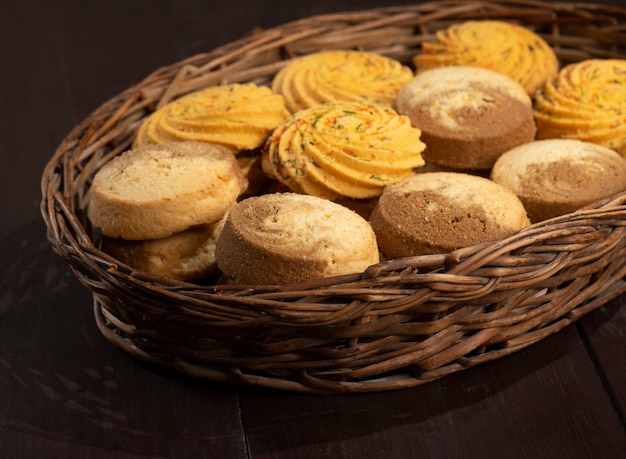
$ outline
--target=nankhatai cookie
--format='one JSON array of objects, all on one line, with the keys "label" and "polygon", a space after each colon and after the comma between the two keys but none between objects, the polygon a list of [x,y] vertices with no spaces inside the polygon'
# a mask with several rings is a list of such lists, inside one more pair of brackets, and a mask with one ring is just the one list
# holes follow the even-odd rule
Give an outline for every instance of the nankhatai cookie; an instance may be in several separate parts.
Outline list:
[{"label": "nankhatai cookie", "polygon": [[524,205],[531,221],[536,222],[575,211],[587,205],[626,190],[626,159],[613,150],[592,143],[569,139],[550,139],[536,141],[519,146],[503,154],[494,165],[491,176],[492,180],[508,188],[518,196]]},{"label": "nankhatai cookie", "polygon": [[423,155],[426,162],[454,170],[485,170],[490,169],[500,154],[518,145],[533,140],[536,132],[531,99],[521,86],[506,76],[491,70],[474,67],[450,66],[425,71],[418,74],[400,90],[394,105],[399,114],[408,116],[412,124],[421,130],[421,139],[427,145]]},{"label": "nankhatai cookie", "polygon": [[206,279],[219,273],[215,255],[216,243],[222,228],[225,217],[217,222],[194,227],[165,238],[135,241],[116,238],[103,238],[103,250],[136,270],[183,281],[196,281]]},{"label": "nankhatai cookie", "polygon": [[462,173],[448,172],[433,172],[414,175],[386,188],[370,218],[370,222],[375,232],[380,250],[388,258],[394,258],[451,252],[457,249],[504,238],[530,224],[525,209],[515,194],[506,188],[485,178]]},{"label": "nankhatai cookie", "polygon": [[240,201],[229,213],[217,242],[216,256],[219,269],[233,282],[245,284],[285,284],[365,271],[368,266],[379,262],[379,254],[374,232],[366,220],[351,210],[338,204],[319,197],[292,193],[274,193],[248,198]]},{"label": "nankhatai cookie", "polygon": [[150,145],[130,150],[114,158],[99,169],[88,192],[88,217],[94,228],[102,232],[103,236],[133,240],[157,239],[167,237],[195,226],[219,221],[247,187],[247,182],[233,154],[223,147],[202,142],[176,142],[166,144]]}]

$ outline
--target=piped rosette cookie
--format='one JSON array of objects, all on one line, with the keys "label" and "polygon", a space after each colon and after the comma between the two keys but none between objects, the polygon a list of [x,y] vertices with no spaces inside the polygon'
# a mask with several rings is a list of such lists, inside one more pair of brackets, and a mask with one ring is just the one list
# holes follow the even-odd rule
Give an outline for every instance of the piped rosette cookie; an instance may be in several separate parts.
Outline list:
[{"label": "piped rosette cookie", "polygon": [[323,103],[348,102],[373,102],[391,105],[401,86],[413,78],[413,71],[396,60],[375,53],[358,51],[340,50],[314,53],[293,60],[276,75],[272,83],[272,88],[275,93],[282,94],[291,113]]},{"label": "piped rosette cookie", "polygon": [[209,87],[174,100],[158,109],[147,118],[140,127],[134,142],[134,148],[148,144],[159,144],[177,141],[201,141],[223,146],[235,154],[243,151],[255,149],[263,145],[269,134],[289,116],[282,97],[272,92],[268,87],[251,84],[235,84]]},{"label": "piped rosette cookie", "polygon": [[421,130],[412,126],[408,118],[400,115],[388,106],[370,103],[336,103],[319,105],[296,113],[270,136],[263,150],[262,163],[265,172],[293,191],[334,200],[340,197],[356,199],[372,198],[380,195],[384,187],[414,173],[414,169],[425,164],[421,154],[426,145],[420,140]]},{"label": "piped rosette cookie", "polygon": [[537,125],[537,139],[557,138],[576,139],[597,144],[614,150],[626,157],[626,60],[616,59],[591,59],[571,64],[563,68],[556,77],[547,82],[536,95],[534,103],[534,114]]},{"label": "piped rosette cookie", "polygon": [[446,29],[437,32],[434,41],[423,43],[421,52],[413,58],[418,72],[429,69],[453,65],[472,66],[490,69],[506,75],[522,85],[528,94],[532,94],[558,72],[558,59],[549,44],[540,36],[530,29],[507,22],[494,20],[470,21],[454,24]]}]

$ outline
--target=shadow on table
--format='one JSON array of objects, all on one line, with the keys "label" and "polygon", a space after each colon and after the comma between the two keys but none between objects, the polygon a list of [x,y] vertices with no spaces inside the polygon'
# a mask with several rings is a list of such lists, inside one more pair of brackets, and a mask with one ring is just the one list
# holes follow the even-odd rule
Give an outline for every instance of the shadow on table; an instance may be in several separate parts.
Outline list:
[{"label": "shadow on table", "polygon": [[[501,428],[504,432],[511,427],[500,424],[504,412],[531,418],[529,407],[515,406],[519,403],[541,404],[543,398],[549,397],[541,383],[552,376],[553,362],[562,358],[569,359],[571,350],[562,340],[549,339],[502,359],[465,370],[415,388],[376,393],[333,396],[314,396],[307,401],[296,395],[252,393],[242,395],[242,406],[251,452],[260,455],[286,452],[309,451],[317,445],[336,445],[346,442],[358,443],[361,450],[369,448],[369,457],[406,447],[407,438],[415,438],[414,452],[440,444],[442,457],[446,457],[445,443],[466,441],[474,448],[482,439],[472,439],[470,432],[492,432]],[[577,338],[575,329],[565,329],[561,334],[570,334],[572,338],[563,341],[570,344]],[[404,439],[397,445],[393,445],[393,437]],[[526,392],[534,385],[535,394],[531,395]],[[485,426],[471,426],[474,421]]]},{"label": "shadow on table", "polygon": [[239,410],[234,390],[171,377],[148,369],[112,346],[101,336],[93,318],[91,293],[80,285],[63,260],[53,252],[45,238],[43,222],[34,221],[25,225],[0,243],[0,359],[0,442],[4,451],[21,451],[20,457],[32,457],[28,453],[52,448],[68,454],[54,457],[82,457],[87,449],[90,457],[109,457],[107,453],[156,457],[211,457],[211,451],[224,453],[228,457],[246,457]]},{"label": "shadow on table", "polygon": [[[610,401],[587,348],[580,336],[578,326],[572,325],[541,341],[508,356],[467,369],[415,388],[367,394],[303,397],[291,394],[241,393],[241,403],[250,451],[253,456],[268,457],[283,454],[299,457],[316,457],[314,451],[322,450],[330,457],[384,457],[391,452],[399,457],[457,457],[463,451],[462,457],[543,457],[558,437],[570,439],[561,457],[583,457],[593,449],[611,454],[622,449],[624,442]],[[593,322],[607,323],[616,316],[622,300],[617,298],[593,313]],[[567,430],[578,423],[589,425],[589,434],[581,437]],[[510,445],[524,443],[524,448],[512,452]],[[558,428],[559,424],[566,422],[570,427]]]}]

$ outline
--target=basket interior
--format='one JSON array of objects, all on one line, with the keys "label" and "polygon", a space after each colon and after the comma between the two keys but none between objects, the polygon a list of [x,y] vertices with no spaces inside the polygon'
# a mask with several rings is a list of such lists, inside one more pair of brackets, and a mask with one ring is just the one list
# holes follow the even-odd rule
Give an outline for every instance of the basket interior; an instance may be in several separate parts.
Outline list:
[{"label": "basket interior", "polygon": [[463,2],[447,1],[316,16],[255,33],[204,54],[197,55],[153,72],[142,81],[101,105],[66,136],[42,176],[42,211],[52,248],[65,259],[79,280],[93,292],[95,318],[102,333],[110,342],[139,359],[208,380],[302,392],[337,392],[387,390],[418,385],[521,349],[563,328],[624,291],[625,258],[624,227],[626,209],[622,195],[571,214],[533,225],[503,241],[466,248],[453,253],[384,261],[362,273],[290,285],[241,286],[186,283],[135,271],[100,250],[100,236],[91,228],[84,214],[87,192],[95,172],[110,159],[128,149],[141,122],[157,108],[178,97],[207,86],[243,82],[268,85],[277,71],[297,56],[324,49],[358,49],[380,53],[409,64],[423,42],[450,24],[471,19],[497,19],[515,22],[538,32],[554,49],[562,64],[593,58],[623,58],[626,54],[626,10],[602,5],[536,2]]}]

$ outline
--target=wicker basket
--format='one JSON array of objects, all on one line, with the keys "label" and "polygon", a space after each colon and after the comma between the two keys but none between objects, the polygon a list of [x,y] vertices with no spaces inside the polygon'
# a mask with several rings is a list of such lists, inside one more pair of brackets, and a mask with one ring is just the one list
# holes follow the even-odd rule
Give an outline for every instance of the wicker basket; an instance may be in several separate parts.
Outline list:
[{"label": "wicker basket", "polygon": [[322,49],[355,48],[377,52],[407,62],[435,31],[458,21],[491,18],[514,21],[538,31],[554,48],[563,64],[592,57],[624,57],[626,44],[626,9],[593,4],[535,2],[444,1],[312,17],[253,34],[215,50],[160,69],[135,86],[106,102],[66,136],[43,173],[41,209],[53,249],[66,260],[79,280],[93,292],[95,319],[104,337],[118,347],[141,360],[207,380],[299,392],[328,393],[390,390],[419,385],[452,373],[515,352],[559,330],[626,290],[626,194],[574,213],[537,224],[499,242],[466,248],[449,254],[396,259],[372,267],[364,273],[293,285],[243,286],[190,284],[136,272],[99,250],[84,216],[84,198],[94,173],[111,158],[127,149],[140,123],[149,113],[172,99],[205,86],[237,82],[269,83],[276,72],[292,57]]}]

